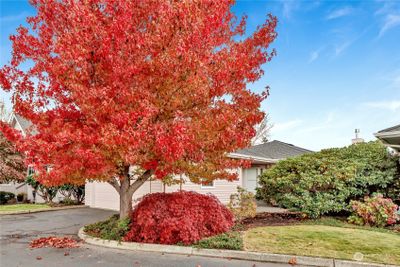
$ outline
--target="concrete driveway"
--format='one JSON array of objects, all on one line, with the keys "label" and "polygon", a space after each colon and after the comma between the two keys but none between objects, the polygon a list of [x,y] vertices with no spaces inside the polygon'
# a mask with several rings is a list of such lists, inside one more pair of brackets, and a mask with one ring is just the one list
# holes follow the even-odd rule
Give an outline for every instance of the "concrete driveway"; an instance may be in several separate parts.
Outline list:
[{"label": "concrete driveway", "polygon": [[233,267],[245,266],[254,267],[274,267],[289,266],[291,265],[271,264],[245,261],[178,255],[148,252],[144,252],[126,251],[114,249],[109,249],[83,244],[80,248],[64,249],[49,248],[35,249],[30,249],[29,246],[30,241],[39,237],[53,235],[62,236],[66,235],[76,237],[79,228],[86,224],[95,222],[107,218],[114,212],[97,209],[85,208],[75,209],[45,212],[21,215],[0,215],[0,267],[53,266],[60,267],[83,266],[104,266],[108,267],[121,266],[127,266],[138,267],[142,266],[179,267],[187,266],[194,267],[220,266]]}]

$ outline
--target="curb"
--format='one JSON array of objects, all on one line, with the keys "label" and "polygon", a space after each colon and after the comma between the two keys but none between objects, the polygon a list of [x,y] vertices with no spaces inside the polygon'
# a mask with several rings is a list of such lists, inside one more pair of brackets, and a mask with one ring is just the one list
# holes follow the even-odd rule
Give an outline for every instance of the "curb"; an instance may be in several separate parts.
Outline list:
[{"label": "curb", "polygon": [[5,215],[12,215],[27,214],[43,212],[52,211],[64,210],[71,209],[84,208],[88,208],[88,206],[82,205],[77,205],[73,206],[57,207],[51,208],[47,208],[31,210],[15,211],[14,213],[13,211],[9,212],[0,212],[0,216]]},{"label": "curb", "polygon": [[308,266],[331,267],[398,267],[400,266],[349,261],[324,258],[289,255],[243,251],[210,249],[205,249],[171,245],[167,245],[143,243],[129,242],[120,242],[112,240],[106,240],[89,236],[84,233],[83,226],[78,233],[79,238],[83,240],[87,243],[93,245],[117,249],[140,251],[176,254],[222,258],[255,261],[262,262],[279,263],[288,264],[289,262],[296,261],[295,266]]}]

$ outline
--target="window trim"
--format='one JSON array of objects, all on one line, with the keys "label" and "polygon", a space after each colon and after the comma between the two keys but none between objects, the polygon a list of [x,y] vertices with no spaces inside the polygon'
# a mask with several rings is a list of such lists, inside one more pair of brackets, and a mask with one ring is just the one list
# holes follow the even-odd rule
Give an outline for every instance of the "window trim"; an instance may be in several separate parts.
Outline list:
[{"label": "window trim", "polygon": [[212,185],[203,185],[203,183],[201,183],[201,189],[210,189],[215,188],[215,180],[211,181],[212,183]]}]

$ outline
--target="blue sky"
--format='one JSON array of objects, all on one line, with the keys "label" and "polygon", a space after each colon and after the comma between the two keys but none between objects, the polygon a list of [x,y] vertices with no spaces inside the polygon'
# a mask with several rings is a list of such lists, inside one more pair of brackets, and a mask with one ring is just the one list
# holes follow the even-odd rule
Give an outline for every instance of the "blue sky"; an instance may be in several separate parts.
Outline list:
[{"label": "blue sky", "polygon": [[[270,96],[262,105],[263,110],[269,113],[274,126],[271,131],[272,138],[307,148],[317,150],[324,148],[348,145],[353,137],[355,128],[361,128],[361,137],[367,140],[374,140],[373,133],[381,129],[400,123],[400,1],[286,1],[238,1],[233,10],[237,15],[248,14],[248,32],[254,31],[255,27],[264,21],[267,13],[271,13],[279,18],[277,39],[271,46],[277,50],[277,56],[264,67],[265,75],[259,82],[248,86],[255,91],[260,91],[267,85],[271,86]],[[34,9],[25,1],[2,1],[0,3],[0,65],[4,65],[10,60],[11,47],[8,37],[21,24],[25,24],[25,16],[34,14]],[[0,99],[4,99],[10,109],[9,95],[1,91]]]}]

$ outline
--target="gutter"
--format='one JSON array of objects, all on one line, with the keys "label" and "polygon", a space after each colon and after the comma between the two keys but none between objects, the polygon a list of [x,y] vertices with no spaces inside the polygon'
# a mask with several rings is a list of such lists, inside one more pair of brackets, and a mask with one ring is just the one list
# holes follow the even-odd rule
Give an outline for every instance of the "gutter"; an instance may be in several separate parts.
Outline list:
[{"label": "gutter", "polygon": [[242,159],[254,161],[259,161],[265,163],[276,163],[281,159],[275,159],[260,157],[246,155],[238,153],[230,153],[229,152],[228,157],[236,159]]},{"label": "gutter", "polygon": [[395,137],[400,137],[400,131],[392,131],[394,132],[380,133],[379,132],[374,134],[375,136],[375,137],[379,138],[382,137],[380,138]]}]

